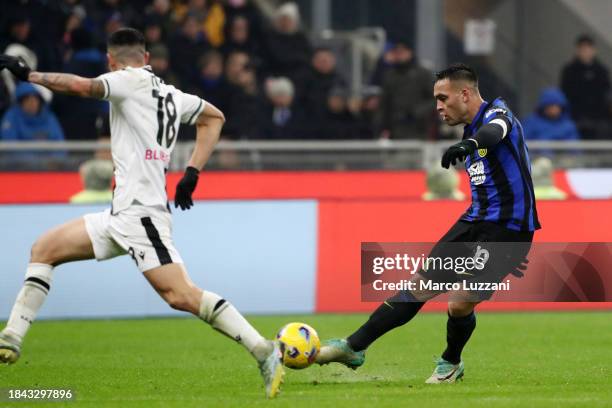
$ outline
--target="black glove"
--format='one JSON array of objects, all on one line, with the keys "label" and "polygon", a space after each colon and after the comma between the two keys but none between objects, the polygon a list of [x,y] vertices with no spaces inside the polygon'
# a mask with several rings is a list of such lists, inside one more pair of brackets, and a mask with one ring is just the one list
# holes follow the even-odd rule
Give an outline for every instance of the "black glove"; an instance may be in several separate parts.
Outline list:
[{"label": "black glove", "polygon": [[453,166],[456,164],[457,160],[464,161],[466,157],[475,151],[477,147],[476,142],[472,140],[467,139],[460,142],[449,147],[442,157],[441,163],[442,167],[448,169],[452,163]]},{"label": "black glove", "polygon": [[184,175],[178,183],[176,188],[175,201],[175,208],[179,207],[183,210],[190,209],[193,205],[192,194],[196,187],[198,180],[199,170],[193,167],[187,167]]},{"label": "black glove", "polygon": [[5,68],[9,70],[15,77],[22,81],[28,81],[28,77],[31,69],[26,63],[22,57],[15,57],[3,54],[0,54],[0,70]]}]

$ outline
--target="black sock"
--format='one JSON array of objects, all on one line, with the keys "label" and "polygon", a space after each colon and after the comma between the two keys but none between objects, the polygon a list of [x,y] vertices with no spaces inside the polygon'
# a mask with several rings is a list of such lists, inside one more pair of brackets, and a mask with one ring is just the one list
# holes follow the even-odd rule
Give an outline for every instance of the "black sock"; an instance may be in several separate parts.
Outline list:
[{"label": "black sock", "polygon": [[461,360],[461,352],[469,339],[476,326],[476,317],[474,311],[467,316],[459,317],[448,316],[447,327],[447,347],[442,356],[443,359],[453,364],[458,364]]},{"label": "black sock", "polygon": [[423,306],[424,302],[419,302],[408,292],[400,292],[383,303],[373,312],[366,323],[362,325],[359,329],[346,339],[353,350],[358,351],[365,350],[368,346],[385,333],[410,321]]}]

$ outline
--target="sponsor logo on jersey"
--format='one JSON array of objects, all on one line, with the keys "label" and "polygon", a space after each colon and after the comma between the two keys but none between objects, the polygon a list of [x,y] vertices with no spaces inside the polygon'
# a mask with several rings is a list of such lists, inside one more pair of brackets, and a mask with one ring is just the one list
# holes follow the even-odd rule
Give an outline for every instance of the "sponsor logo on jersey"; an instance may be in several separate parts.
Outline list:
[{"label": "sponsor logo on jersey", "polygon": [[470,165],[468,169],[468,173],[470,178],[470,182],[474,185],[480,185],[484,183],[486,179],[484,164],[481,160]]},{"label": "sponsor logo on jersey", "polygon": [[157,160],[161,161],[165,163],[169,163],[170,159],[170,155],[162,150],[154,149],[146,149],[145,154],[145,160],[152,160],[157,161]]}]

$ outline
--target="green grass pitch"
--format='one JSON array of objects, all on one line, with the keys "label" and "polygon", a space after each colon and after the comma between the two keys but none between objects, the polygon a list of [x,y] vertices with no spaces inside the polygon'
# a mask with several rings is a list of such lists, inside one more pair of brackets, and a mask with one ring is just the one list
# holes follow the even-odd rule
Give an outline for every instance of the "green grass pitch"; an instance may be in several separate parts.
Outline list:
[{"label": "green grass pitch", "polygon": [[[41,321],[34,325],[26,341],[21,360],[14,366],[0,366],[0,388],[70,387],[76,391],[76,402],[50,403],[54,406],[191,407],[250,406],[327,407],[525,407],[603,407],[612,405],[612,312],[575,313],[483,313],[478,315],[478,327],[463,355],[466,366],[464,382],[451,385],[424,385],[433,368],[433,357],[440,354],[444,347],[446,317],[441,314],[420,314],[409,324],[386,335],[369,349],[365,365],[355,372],[340,366],[316,366],[300,371],[288,369],[282,393],[276,400],[266,401],[256,364],[242,348],[196,319],[166,319],[94,321]],[[265,335],[271,337],[284,324],[291,321],[304,321],[316,328],[322,338],[345,336],[365,320],[366,315],[314,315],[310,316],[253,316],[250,321]],[[0,406],[30,406],[34,404],[0,402]]]}]

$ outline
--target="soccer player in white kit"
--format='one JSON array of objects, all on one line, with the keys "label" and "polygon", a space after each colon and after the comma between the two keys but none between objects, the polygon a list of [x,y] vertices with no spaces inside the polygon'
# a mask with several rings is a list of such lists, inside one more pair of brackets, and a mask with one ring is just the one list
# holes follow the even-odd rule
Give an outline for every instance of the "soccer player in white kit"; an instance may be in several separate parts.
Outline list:
[{"label": "soccer player in white kit", "polygon": [[284,374],[278,342],[264,339],[233,306],[219,295],[199,288],[191,281],[171,238],[171,215],[166,193],[166,173],[171,154],[176,142],[180,123],[195,125],[197,129],[196,144],[184,175],[176,187],[175,206],[185,210],[193,206],[192,195],[198,180],[198,174],[207,161],[219,137],[225,118],[217,108],[196,96],[184,93],[159,79],[147,64],[149,58],[143,35],[137,30],[126,28],[113,32],[108,41],[108,59],[110,72],[93,79],[60,73],[44,73],[32,71],[21,59],[0,54],[0,70],[6,68],[21,80],[42,85],[55,92],[110,101],[111,147],[116,185],[111,208],[101,213],[89,214],[46,232],[33,245],[23,287],[19,293],[6,326],[0,333],[0,363],[15,363],[20,355],[22,341],[49,291],[54,268],[62,263],[95,258],[100,261],[128,253],[150,284],[172,308],[192,313],[244,346],[258,362],[268,397],[276,397]]}]

